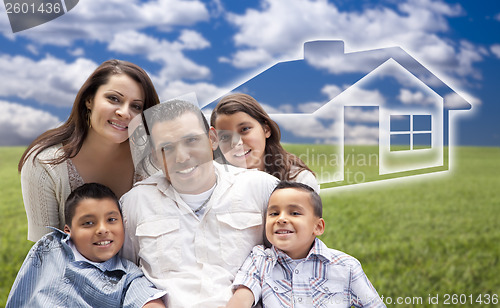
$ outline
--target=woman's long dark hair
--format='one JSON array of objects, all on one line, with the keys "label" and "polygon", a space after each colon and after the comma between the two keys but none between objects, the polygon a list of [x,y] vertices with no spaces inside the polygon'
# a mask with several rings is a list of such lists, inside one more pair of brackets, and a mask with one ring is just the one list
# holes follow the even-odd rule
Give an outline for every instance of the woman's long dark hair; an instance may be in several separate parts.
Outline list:
[{"label": "woman's long dark hair", "polygon": [[58,164],[63,162],[69,158],[75,157],[81,149],[84,140],[88,133],[86,101],[93,99],[99,87],[108,82],[110,77],[114,75],[125,74],[140,84],[144,92],[144,110],[159,103],[159,99],[153,84],[146,72],[138,66],[132,63],[125,61],[113,59],[103,62],[88,78],[78,92],[76,97],[69,117],[65,123],[58,127],[47,131],[35,139],[28,147],[23,154],[19,162],[18,167],[19,173],[32,153],[33,160],[42,151],[56,144],[62,143],[62,153],[56,158],[46,162],[52,164]]},{"label": "woman's long dark hair", "polygon": [[[212,112],[210,121],[211,126],[215,127],[215,123],[218,115],[230,115],[239,112],[244,112],[260,123],[264,127],[266,125],[270,128],[271,134],[266,140],[264,155],[265,171],[281,180],[294,180],[298,173],[304,170],[312,171],[300,158],[293,154],[286,151],[282,146],[280,142],[281,134],[278,124],[272,120],[259,103],[250,95],[239,93],[235,93],[222,98]],[[295,166],[299,169],[295,172],[291,173],[291,168]]]}]

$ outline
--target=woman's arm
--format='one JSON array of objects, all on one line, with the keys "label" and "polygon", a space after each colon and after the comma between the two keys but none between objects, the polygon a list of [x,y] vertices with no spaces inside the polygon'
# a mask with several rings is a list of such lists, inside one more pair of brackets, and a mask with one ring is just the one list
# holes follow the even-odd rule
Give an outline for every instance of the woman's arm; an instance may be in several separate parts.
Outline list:
[{"label": "woman's arm", "polygon": [[245,286],[239,286],[229,301],[226,306],[226,308],[243,308],[247,307],[250,308],[253,306],[254,302],[254,296],[251,290]]},{"label": "woman's arm", "polygon": [[[28,221],[28,240],[33,241],[37,241],[45,234],[51,231],[47,226],[52,226],[58,228],[62,228],[62,212],[60,213],[61,204],[70,193],[69,180],[65,163],[57,165],[51,165],[40,162],[41,156],[45,153],[41,152],[34,160],[30,157],[23,166],[21,172],[21,185],[24,204]],[[61,174],[65,169],[67,174]],[[50,148],[45,151],[50,151]]]}]

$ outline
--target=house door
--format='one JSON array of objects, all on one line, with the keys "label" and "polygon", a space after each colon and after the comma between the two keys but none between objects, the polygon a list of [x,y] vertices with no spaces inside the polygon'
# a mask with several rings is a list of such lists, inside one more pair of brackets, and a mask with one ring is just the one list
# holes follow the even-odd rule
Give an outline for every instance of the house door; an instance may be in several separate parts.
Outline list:
[{"label": "house door", "polygon": [[377,180],[379,176],[379,106],[344,106],[344,167],[344,185],[348,185]]}]

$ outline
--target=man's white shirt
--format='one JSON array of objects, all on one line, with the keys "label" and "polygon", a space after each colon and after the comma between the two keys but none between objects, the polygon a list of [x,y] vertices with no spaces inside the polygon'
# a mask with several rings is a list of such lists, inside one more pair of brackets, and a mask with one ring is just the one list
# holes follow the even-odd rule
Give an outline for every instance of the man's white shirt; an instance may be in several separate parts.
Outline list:
[{"label": "man's white shirt", "polygon": [[231,285],[238,270],[253,247],[263,243],[264,231],[264,214],[270,194],[278,182],[276,178],[263,172],[232,167],[214,162],[217,183],[199,218],[160,172],[141,182],[135,184],[134,188],[122,197],[121,203],[126,234],[122,255],[140,266],[146,276],[159,288],[168,291],[167,307],[213,307],[224,306],[231,296]]}]

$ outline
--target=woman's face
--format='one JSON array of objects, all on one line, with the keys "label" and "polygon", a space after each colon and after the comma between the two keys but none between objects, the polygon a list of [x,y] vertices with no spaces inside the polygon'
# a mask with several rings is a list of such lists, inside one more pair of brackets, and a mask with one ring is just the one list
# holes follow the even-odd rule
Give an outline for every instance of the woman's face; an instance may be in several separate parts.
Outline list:
[{"label": "woman's face", "polygon": [[228,162],[236,166],[247,168],[257,168],[263,171],[265,170],[265,163],[264,159],[266,140],[272,134],[268,125],[262,125],[251,116],[243,112],[235,112],[237,113],[227,115],[225,114],[218,115],[215,122],[215,127],[218,132],[219,146],[225,157]]},{"label": "woman's face", "polygon": [[113,143],[121,143],[127,140],[128,136],[127,129],[131,119],[142,112],[144,105],[144,92],[140,84],[124,73],[110,76],[108,83],[102,85],[98,88],[92,101],[87,101],[86,106],[91,112],[91,127],[88,134],[96,134]]}]

